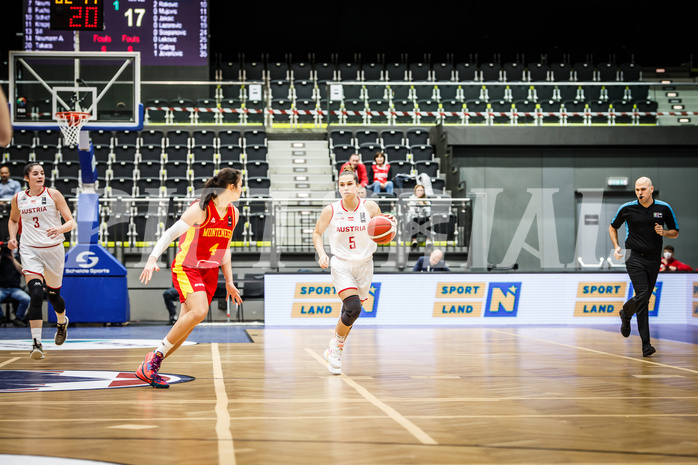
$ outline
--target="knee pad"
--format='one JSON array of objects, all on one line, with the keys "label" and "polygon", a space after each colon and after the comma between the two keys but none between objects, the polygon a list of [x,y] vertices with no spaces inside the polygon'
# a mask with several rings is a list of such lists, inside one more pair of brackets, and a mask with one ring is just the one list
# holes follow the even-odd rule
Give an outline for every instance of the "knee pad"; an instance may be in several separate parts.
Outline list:
[{"label": "knee pad", "polygon": [[344,325],[351,327],[360,315],[361,311],[361,303],[360,298],[356,295],[352,295],[343,300],[343,303],[341,313],[341,320]]},{"label": "knee pad", "polygon": [[48,299],[55,311],[55,312],[59,314],[65,312],[65,304],[64,300],[60,294],[60,288],[55,289],[47,287],[48,295]]},{"label": "knee pad", "polygon": [[44,294],[44,290],[42,281],[38,279],[33,279],[28,282],[27,285],[30,297],[30,304],[28,308],[27,314],[28,320],[40,320],[43,318],[42,309]]}]

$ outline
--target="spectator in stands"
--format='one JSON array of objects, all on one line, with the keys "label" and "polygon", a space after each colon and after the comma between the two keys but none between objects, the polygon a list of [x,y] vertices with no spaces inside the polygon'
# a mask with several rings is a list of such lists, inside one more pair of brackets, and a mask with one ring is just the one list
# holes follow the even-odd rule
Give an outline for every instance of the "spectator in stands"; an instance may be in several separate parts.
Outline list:
[{"label": "spectator in stands", "polygon": [[[4,243],[0,243],[0,303],[2,303],[7,299],[12,299],[18,303],[16,311],[15,319],[12,323],[16,326],[27,327],[26,313],[30,303],[30,297],[22,288],[21,280],[22,278],[22,266],[16,259],[12,251]],[[0,306],[0,319],[10,320],[11,314],[4,315]]]},{"label": "spectator in stands", "polygon": [[443,252],[439,249],[434,249],[429,256],[421,256],[417,261],[412,271],[415,272],[436,272],[440,271],[445,272],[450,272],[450,269],[446,265],[443,259]]},{"label": "spectator in stands", "polygon": [[366,198],[367,196],[367,192],[366,187],[362,186],[359,186],[357,189],[357,196],[360,198]]},{"label": "spectator in stands", "polygon": [[390,164],[386,162],[386,157],[384,153],[379,151],[375,154],[373,163],[368,171],[368,189],[372,189],[374,193],[385,192],[389,194],[393,194],[393,182],[390,180],[394,177]]},{"label": "spectator in stands", "polygon": [[13,133],[7,100],[3,91],[0,88],[0,147],[6,147],[11,142]]},{"label": "spectator in stands", "polygon": [[177,305],[179,302],[179,293],[173,286],[163,292],[163,297],[166,308],[169,314],[169,325],[174,325],[177,320]]},{"label": "spectator in stands", "polygon": [[431,209],[430,201],[426,198],[425,189],[423,185],[419,184],[413,188],[414,193],[410,197],[409,202],[408,223],[412,239],[411,248],[415,250],[418,246],[417,237],[423,229],[426,237],[426,247],[431,246],[431,232],[429,227],[423,228],[423,225],[430,223]]},{"label": "spectator in stands", "polygon": [[368,180],[367,171],[366,167],[360,160],[359,154],[352,154],[347,162],[342,165],[339,170],[339,173],[342,173],[348,166],[351,170],[356,172],[359,180],[359,185],[366,187],[368,184]]},{"label": "spectator in stands", "polygon": [[666,245],[664,248],[660,268],[660,272],[688,271],[693,271],[692,267],[683,263],[679,261],[674,258],[674,247],[670,245]]},{"label": "spectator in stands", "polygon": [[0,199],[4,199],[6,200],[11,199],[12,196],[21,190],[21,184],[16,180],[10,178],[11,173],[9,168],[7,165],[3,165],[0,169]]}]

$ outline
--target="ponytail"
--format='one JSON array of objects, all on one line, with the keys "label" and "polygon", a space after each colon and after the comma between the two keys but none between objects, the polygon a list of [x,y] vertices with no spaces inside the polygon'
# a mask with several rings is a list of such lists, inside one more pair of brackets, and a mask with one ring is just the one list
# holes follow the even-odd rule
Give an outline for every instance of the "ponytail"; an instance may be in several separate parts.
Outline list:
[{"label": "ponytail", "polygon": [[358,175],[351,167],[345,167],[343,171],[339,174],[337,179],[339,180],[340,177],[344,175],[349,175],[353,176],[354,180],[357,185],[359,184],[359,180]]},{"label": "ponytail", "polygon": [[233,168],[223,168],[216,174],[205,182],[203,188],[199,201],[199,205],[202,210],[206,210],[209,202],[217,197],[220,192],[221,192],[230,185],[236,185],[241,177],[241,171]]}]

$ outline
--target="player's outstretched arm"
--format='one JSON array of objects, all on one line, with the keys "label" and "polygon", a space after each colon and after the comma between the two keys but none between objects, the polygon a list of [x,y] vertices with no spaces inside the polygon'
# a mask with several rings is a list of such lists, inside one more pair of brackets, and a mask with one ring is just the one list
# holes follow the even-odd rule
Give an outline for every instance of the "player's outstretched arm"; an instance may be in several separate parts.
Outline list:
[{"label": "player's outstretched arm", "polygon": [[9,236],[8,247],[13,250],[18,248],[17,235],[19,228],[20,214],[17,203],[17,193],[12,197],[11,204],[11,209],[10,216],[8,222],[8,230]]},{"label": "player's outstretched arm", "polygon": [[614,256],[617,260],[621,259],[623,255],[622,250],[618,242],[618,230],[611,225],[609,227],[609,235],[613,245],[614,251]]},{"label": "player's outstretched arm", "polygon": [[139,279],[143,284],[147,284],[150,280],[154,271],[159,271],[160,269],[157,265],[157,261],[160,256],[174,240],[182,235],[192,226],[201,222],[205,217],[205,211],[201,211],[198,202],[193,204],[183,213],[181,218],[165,231],[153,248]]},{"label": "player's outstretched arm", "polygon": [[318,257],[318,262],[321,268],[329,268],[329,258],[324,248],[323,235],[331,220],[332,216],[332,208],[329,204],[323,210],[313,232],[313,241]]},{"label": "player's outstretched arm", "polygon": [[4,92],[0,88],[0,146],[3,147],[7,146],[10,142],[12,138],[13,133],[8,105]]}]

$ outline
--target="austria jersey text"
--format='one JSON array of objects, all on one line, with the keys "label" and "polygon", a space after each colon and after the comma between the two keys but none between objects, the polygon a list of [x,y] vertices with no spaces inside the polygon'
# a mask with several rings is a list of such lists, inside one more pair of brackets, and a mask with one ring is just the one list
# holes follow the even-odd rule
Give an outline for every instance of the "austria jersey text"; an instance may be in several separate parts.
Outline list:
[{"label": "austria jersey text", "polygon": [[38,248],[51,247],[60,244],[64,241],[64,235],[60,234],[53,238],[48,238],[46,231],[52,228],[57,228],[62,225],[60,213],[57,208],[54,200],[49,193],[48,188],[44,188],[40,194],[36,196],[29,195],[29,191],[21,191],[16,194],[17,198],[17,205],[21,218],[21,242],[23,246]]},{"label": "austria jersey text", "polygon": [[369,213],[365,206],[365,200],[360,200],[358,206],[352,211],[348,211],[345,207],[343,201],[339,200],[331,205],[333,212],[330,224],[330,247],[333,255],[343,260],[358,262],[369,260],[377,248],[376,243],[368,237],[367,226],[371,218]]}]

